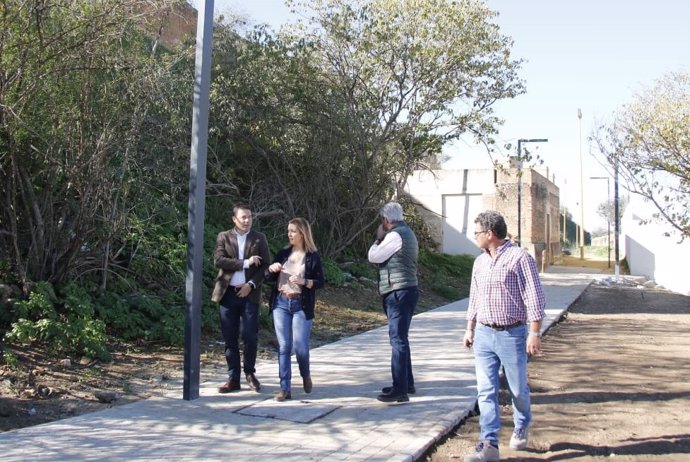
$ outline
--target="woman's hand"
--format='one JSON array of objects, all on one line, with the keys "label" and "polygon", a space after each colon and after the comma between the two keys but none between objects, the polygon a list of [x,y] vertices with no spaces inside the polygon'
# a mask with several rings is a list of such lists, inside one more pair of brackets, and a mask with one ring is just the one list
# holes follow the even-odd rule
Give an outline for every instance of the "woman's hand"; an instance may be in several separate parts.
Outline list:
[{"label": "woman's hand", "polygon": [[295,275],[293,275],[289,277],[289,281],[291,284],[300,285],[306,285],[306,279],[302,277]]},{"label": "woman's hand", "polygon": [[268,269],[270,273],[277,273],[281,272],[282,268],[282,267],[281,263],[277,262],[271,264]]}]

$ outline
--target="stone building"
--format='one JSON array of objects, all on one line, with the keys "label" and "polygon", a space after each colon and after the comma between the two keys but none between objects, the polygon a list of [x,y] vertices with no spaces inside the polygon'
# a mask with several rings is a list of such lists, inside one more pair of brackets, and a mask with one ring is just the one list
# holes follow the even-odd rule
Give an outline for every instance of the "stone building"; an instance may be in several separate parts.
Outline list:
[{"label": "stone building", "polygon": [[[505,216],[510,236],[532,254],[541,270],[561,257],[559,218],[559,189],[549,177],[548,171],[529,168],[520,169],[510,163],[498,168],[490,169],[436,170],[416,170],[408,179],[406,192],[418,208],[428,224],[433,238],[441,252],[452,254],[463,254],[478,255],[479,251],[474,238],[474,220],[480,212],[490,209],[498,211]],[[518,228],[518,214],[521,218],[522,225]]]}]

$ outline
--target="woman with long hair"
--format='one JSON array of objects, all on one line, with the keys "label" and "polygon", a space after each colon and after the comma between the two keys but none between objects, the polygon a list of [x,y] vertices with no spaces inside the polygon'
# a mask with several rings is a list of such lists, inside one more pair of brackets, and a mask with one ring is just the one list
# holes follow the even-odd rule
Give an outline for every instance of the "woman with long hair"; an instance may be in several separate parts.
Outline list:
[{"label": "woman with long hair", "polygon": [[275,282],[270,299],[270,306],[279,346],[279,364],[280,392],[275,396],[275,400],[280,402],[291,399],[291,354],[293,345],[305,393],[311,393],[313,385],[310,372],[309,355],[309,339],[314,316],[315,300],[315,290],[324,286],[324,277],[321,259],[314,242],[310,225],[305,219],[297,217],[288,222],[287,233],[289,244],[278,252],[268,270],[268,280]]}]

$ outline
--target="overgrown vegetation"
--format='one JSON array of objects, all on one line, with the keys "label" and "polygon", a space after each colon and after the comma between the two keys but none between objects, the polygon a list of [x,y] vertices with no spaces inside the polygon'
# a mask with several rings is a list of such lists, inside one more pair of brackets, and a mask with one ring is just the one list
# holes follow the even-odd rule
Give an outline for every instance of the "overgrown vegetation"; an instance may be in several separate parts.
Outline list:
[{"label": "overgrown vegetation", "polygon": [[62,294],[56,294],[51,284],[46,282],[40,282],[27,300],[18,301],[14,306],[17,319],[5,335],[5,341],[20,344],[35,342],[45,346],[53,353],[80,353],[103,360],[109,360],[110,356],[107,349],[107,339],[104,321],[95,318],[95,309],[84,290],[72,284],[67,284]]},{"label": "overgrown vegetation", "polygon": [[[194,62],[193,26],[177,47],[163,47],[158,32],[168,15],[188,15],[189,6],[175,1],[107,0],[101,1],[6,1],[0,8],[0,261],[0,326],[6,342],[40,344],[57,352],[107,359],[109,338],[135,342],[179,343],[182,337],[187,250],[187,198]],[[228,227],[234,201],[250,202],[255,215],[255,227],[268,235],[273,251],[283,245],[286,219],[302,215],[312,224],[330,285],[365,284],[372,271],[359,261],[370,242],[380,205],[403,192],[410,171],[435,165],[442,146],[469,131],[489,144],[499,122],[492,113],[492,104],[525,91],[517,74],[521,63],[510,56],[511,41],[491,21],[495,13],[476,1],[417,0],[409,2],[327,0],[305,2],[304,22],[278,34],[260,27],[241,36],[239,27],[221,17],[215,25],[208,148],[204,286],[202,329],[217,329],[217,309],[208,299],[215,273],[211,259],[216,233]],[[450,297],[463,294],[455,273],[433,279],[434,289]],[[424,247],[432,248],[432,241],[409,204],[405,207]]]},{"label": "overgrown vegetation", "polygon": [[423,250],[420,254],[420,264],[433,274],[429,281],[430,289],[450,300],[455,300],[467,297],[469,293],[471,270],[475,258],[467,255],[454,256],[446,255]]}]

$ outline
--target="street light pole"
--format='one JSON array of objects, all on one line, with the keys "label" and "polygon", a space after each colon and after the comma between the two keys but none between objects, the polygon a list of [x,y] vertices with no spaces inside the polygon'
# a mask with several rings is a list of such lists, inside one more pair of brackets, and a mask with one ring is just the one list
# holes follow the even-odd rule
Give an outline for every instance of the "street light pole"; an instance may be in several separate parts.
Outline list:
[{"label": "street light pole", "polygon": [[200,3],[197,24],[197,32],[191,140],[188,220],[187,273],[185,291],[184,360],[183,371],[183,399],[189,401],[199,398],[200,380],[200,355],[203,255],[207,153],[212,44],[214,0],[206,0]]},{"label": "street light pole", "polygon": [[[567,240],[567,205],[565,205],[565,200],[563,200],[563,224],[562,237],[564,245]],[[567,185],[567,180],[564,180],[564,184]],[[565,193],[566,188],[563,189],[564,193]]]},{"label": "street light pole", "polygon": [[607,268],[611,268],[611,221],[610,217],[611,213],[610,188],[610,177],[590,177],[590,179],[605,179],[607,182],[607,205],[606,209],[607,219],[607,233],[608,259],[608,263]]},{"label": "street light pole", "polygon": [[580,222],[580,259],[583,260],[584,258],[585,233],[584,228],[584,199],[583,176],[582,142],[581,131],[581,125],[582,113],[579,107],[577,111],[578,121],[578,125],[579,133],[578,137],[579,145],[580,177],[580,209],[581,213]]},{"label": "street light pole", "polygon": [[614,166],[614,235],[615,257],[615,277],[617,281],[620,275],[620,263],[619,240],[620,227],[619,212],[619,197],[618,164],[618,157],[616,154]]},{"label": "street light pole", "polygon": [[517,194],[517,205],[518,211],[517,222],[517,229],[518,243],[520,247],[522,247],[523,237],[521,233],[521,218],[522,186],[522,144],[527,143],[548,142],[548,139],[518,139],[518,171]]}]

